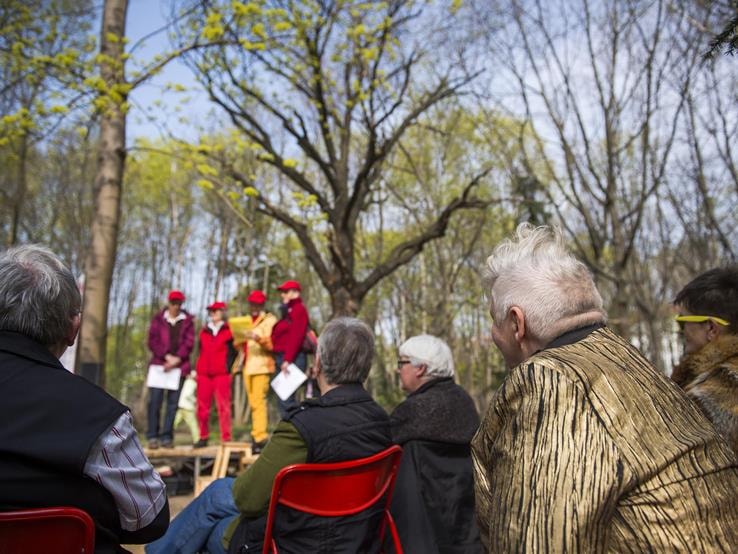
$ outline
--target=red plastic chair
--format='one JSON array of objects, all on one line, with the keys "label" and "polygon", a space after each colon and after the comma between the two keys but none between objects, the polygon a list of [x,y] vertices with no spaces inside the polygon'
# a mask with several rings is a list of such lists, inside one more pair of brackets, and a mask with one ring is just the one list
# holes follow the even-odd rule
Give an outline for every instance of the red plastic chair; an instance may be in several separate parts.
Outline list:
[{"label": "red plastic chair", "polygon": [[263,554],[277,554],[277,546],[272,534],[278,504],[306,513],[324,517],[334,517],[354,515],[374,505],[381,500],[384,505],[384,518],[380,528],[378,540],[383,544],[385,531],[389,527],[396,553],[403,553],[395,524],[389,510],[396,477],[402,454],[402,447],[395,445],[371,457],[344,462],[325,464],[298,464],[285,467],[277,475],[273,485],[265,532]]},{"label": "red plastic chair", "polygon": [[94,554],[95,528],[93,520],[85,511],[70,507],[52,507],[0,512],[0,554],[45,554],[49,553],[62,554]]}]

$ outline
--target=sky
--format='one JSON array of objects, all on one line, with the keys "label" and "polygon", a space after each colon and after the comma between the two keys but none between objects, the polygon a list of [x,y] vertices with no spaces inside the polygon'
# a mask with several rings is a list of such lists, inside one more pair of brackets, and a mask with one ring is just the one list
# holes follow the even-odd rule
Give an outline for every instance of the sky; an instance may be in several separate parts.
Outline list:
[{"label": "sky", "polygon": [[[185,95],[193,98],[186,106],[187,117],[194,123],[204,120],[211,108],[203,93],[198,94],[192,93],[183,94],[165,90],[167,83],[179,83],[189,88],[197,86],[188,68],[181,61],[175,60],[168,64],[162,72],[133,91],[130,96],[132,108],[128,122],[128,141],[131,145],[136,138],[143,137],[151,139],[161,136],[163,124],[175,132],[178,137],[192,140],[196,135],[195,126],[178,122],[179,114],[170,113]],[[130,48],[141,39],[166,25],[171,0],[130,0],[127,23],[127,33]],[[132,58],[142,61],[150,60],[157,54],[168,50],[170,46],[167,31],[162,31],[147,39],[142,46],[136,48]],[[154,111],[153,120],[151,114],[143,110]],[[157,106],[157,100],[161,105]]]},{"label": "sky", "polygon": [[[212,107],[204,93],[181,94],[166,89],[167,83],[177,83],[189,88],[198,86],[189,70],[181,61],[175,60],[166,65],[162,72],[132,91],[130,95],[131,108],[127,122],[127,143],[130,148],[139,137],[154,140],[167,137],[163,131],[163,125],[169,128],[177,138],[195,141],[198,136],[198,122],[213,122]],[[134,47],[140,39],[160,29],[167,23],[171,0],[129,0],[126,34],[129,48]],[[206,274],[205,267],[207,261],[204,256],[196,256],[189,264],[182,282],[176,285],[185,290],[188,297],[187,309],[200,317],[204,317],[204,306],[212,302],[214,298],[205,298],[202,284]],[[169,50],[171,46],[166,30],[147,38],[143,46],[136,47],[128,66],[129,75],[137,64],[136,60],[143,62],[153,59],[155,55]],[[194,229],[188,247],[196,250],[205,244],[209,229]],[[173,109],[181,100],[184,95],[193,98],[184,108],[190,123],[178,123],[179,114],[173,114]],[[226,279],[222,286],[220,300],[226,300],[235,294],[238,284],[234,279]]]}]

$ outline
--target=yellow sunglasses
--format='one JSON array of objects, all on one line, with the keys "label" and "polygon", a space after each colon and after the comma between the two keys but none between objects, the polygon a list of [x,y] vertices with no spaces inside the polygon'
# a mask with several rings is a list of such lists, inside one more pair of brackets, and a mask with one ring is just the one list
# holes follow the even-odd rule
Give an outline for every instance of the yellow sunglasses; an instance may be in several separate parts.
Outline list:
[{"label": "yellow sunglasses", "polygon": [[678,315],[675,317],[675,321],[681,324],[686,323],[702,323],[707,321],[711,321],[722,326],[728,326],[731,324],[726,320],[715,316],[695,315]]}]

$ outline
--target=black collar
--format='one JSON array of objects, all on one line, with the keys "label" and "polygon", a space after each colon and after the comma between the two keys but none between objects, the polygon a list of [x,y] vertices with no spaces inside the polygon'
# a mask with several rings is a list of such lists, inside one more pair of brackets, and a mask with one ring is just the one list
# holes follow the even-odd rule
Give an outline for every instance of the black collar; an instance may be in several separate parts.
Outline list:
[{"label": "black collar", "polygon": [[64,369],[59,360],[46,347],[34,340],[24,334],[11,331],[0,331],[0,351],[25,358],[48,366],[60,369]]},{"label": "black collar", "polygon": [[542,350],[546,350],[572,344],[578,342],[597,330],[605,327],[604,323],[599,322],[594,324],[589,325],[570,330],[560,335],[548,343]]},{"label": "black collar", "polygon": [[372,400],[372,398],[360,383],[349,383],[342,384],[332,389],[320,397],[306,400],[305,403],[326,406],[332,406]]},{"label": "black collar", "polygon": [[422,385],[417,389],[408,395],[408,397],[423,393],[428,389],[432,387],[441,383],[451,382],[455,381],[453,377],[443,377],[439,378],[435,378],[427,382]]}]

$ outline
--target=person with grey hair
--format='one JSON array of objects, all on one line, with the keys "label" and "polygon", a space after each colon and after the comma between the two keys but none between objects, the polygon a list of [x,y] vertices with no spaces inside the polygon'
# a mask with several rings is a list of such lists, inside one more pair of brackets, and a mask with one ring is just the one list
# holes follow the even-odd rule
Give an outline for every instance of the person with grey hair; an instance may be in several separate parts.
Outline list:
[{"label": "person with grey hair", "polygon": [[[261,551],[267,512],[274,478],[283,467],[299,463],[326,463],[357,459],[378,453],[391,445],[389,417],[362,386],[371,368],[374,352],[374,335],[366,324],[355,318],[341,317],[328,322],[318,340],[314,370],[321,395],[292,408],[278,425],[256,462],[236,478],[218,479],[209,486],[173,520],[166,536],[145,548],[148,553],[194,553],[204,549],[211,553]],[[362,513],[344,518],[322,518],[295,512],[278,519],[274,534],[281,550],[292,552],[325,551],[327,545],[334,545],[337,552],[379,552],[381,546],[367,542],[381,521],[381,511],[373,507]]]},{"label": "person with grey hair", "polygon": [[128,408],[88,381],[67,371],[57,359],[75,340],[81,321],[81,298],[73,275],[51,251],[40,246],[28,245],[9,249],[0,255],[0,418],[4,423],[0,428],[0,511],[41,507],[72,506],[86,511],[95,522],[95,553],[118,552],[120,544],[145,543],[163,535],[170,521],[165,486],[143,453]]},{"label": "person with grey hair", "polygon": [[486,415],[472,442],[477,513],[483,544],[492,551],[572,551],[576,552],[635,551],[672,552],[676,551],[733,552],[738,545],[738,465],[731,451],[697,407],[667,378],[650,364],[639,351],[607,327],[601,297],[587,268],[568,251],[559,230],[522,224],[513,239],[503,241],[487,260],[485,281],[492,320],[491,334],[510,371],[492,398]]},{"label": "person with grey hair", "polygon": [[475,554],[482,551],[474,513],[474,490],[470,443],[479,425],[479,417],[473,400],[465,390],[454,382],[455,369],[451,350],[445,341],[432,335],[419,335],[406,340],[399,348],[397,365],[401,386],[408,397],[389,415],[393,441],[403,447],[403,454],[392,502],[392,511],[403,547],[408,552],[422,552],[428,554]]}]

